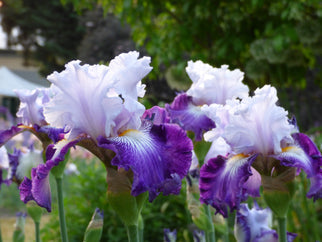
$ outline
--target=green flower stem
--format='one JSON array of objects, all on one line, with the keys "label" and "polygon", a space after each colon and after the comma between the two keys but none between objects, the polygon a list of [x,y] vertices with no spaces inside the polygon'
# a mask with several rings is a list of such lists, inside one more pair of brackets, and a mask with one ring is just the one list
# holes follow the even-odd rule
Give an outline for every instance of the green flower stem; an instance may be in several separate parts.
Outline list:
[{"label": "green flower stem", "polygon": [[138,226],[136,225],[128,225],[130,226],[125,225],[127,231],[128,239],[129,242],[137,242],[141,241],[139,239]]},{"label": "green flower stem", "polygon": [[278,232],[279,242],[287,242],[287,238],[286,221],[286,216],[284,217],[279,217],[277,218],[278,222]]},{"label": "green flower stem", "polygon": [[215,242],[215,231],[212,221],[212,217],[209,205],[204,205],[205,207],[205,211],[206,209],[207,216],[209,220],[212,225],[210,229],[206,231],[205,232],[206,242]]},{"label": "green flower stem", "polygon": [[40,223],[39,222],[35,222],[35,234],[36,242],[40,242]]},{"label": "green flower stem", "polygon": [[2,238],[1,229],[0,227],[0,242],[2,242]]},{"label": "green flower stem", "polygon": [[63,177],[55,177],[57,189],[58,204],[59,214],[60,226],[61,232],[62,242],[68,242],[67,230],[66,223],[64,208],[63,197],[62,178]]},{"label": "green flower stem", "polygon": [[139,214],[138,225],[138,231],[139,241],[142,242],[144,241],[144,221],[141,214]]},{"label": "green flower stem", "polygon": [[225,242],[229,242],[229,235],[230,231],[229,218],[226,218],[225,221],[225,225],[226,229],[224,234],[223,235],[223,241]]}]

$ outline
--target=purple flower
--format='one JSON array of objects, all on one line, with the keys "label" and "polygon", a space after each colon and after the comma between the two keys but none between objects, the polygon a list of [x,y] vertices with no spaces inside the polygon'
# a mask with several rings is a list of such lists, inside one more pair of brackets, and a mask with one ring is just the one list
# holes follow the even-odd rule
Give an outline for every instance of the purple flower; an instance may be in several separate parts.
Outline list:
[{"label": "purple flower", "polygon": [[[311,188],[307,195],[316,199],[321,198],[322,193],[321,176],[321,171],[322,157],[316,146],[306,135],[299,133],[293,133],[295,128],[293,124],[288,121],[287,113],[283,108],[276,105],[277,100],[276,89],[269,86],[265,86],[261,89],[257,89],[254,96],[243,99],[239,104],[232,105],[224,113],[225,115],[215,116],[221,120],[220,132],[215,129],[204,135],[211,137],[222,137],[231,149],[228,155],[213,157],[201,168],[200,179],[201,201],[205,203],[210,204],[226,217],[228,205],[231,210],[238,209],[240,202],[246,199],[248,195],[255,196],[259,196],[259,188],[262,182],[264,189],[284,189],[284,183],[294,180],[295,174],[292,167],[304,170],[311,181]],[[271,185],[266,183],[267,179],[262,178],[279,176],[284,170],[288,175],[281,177],[277,188]],[[218,110],[214,107],[214,113],[219,110],[219,114],[223,108],[218,106]]]},{"label": "purple flower", "polygon": [[186,130],[194,131],[196,140],[201,140],[203,131],[207,131],[215,127],[215,122],[205,115],[202,105],[219,104],[225,104],[227,100],[231,100],[237,98],[243,98],[248,96],[248,87],[242,83],[244,73],[243,73],[237,69],[232,71],[229,70],[227,65],[224,65],[220,68],[214,68],[211,66],[200,61],[195,62],[189,61],[186,70],[193,83],[186,93],[179,94],[174,100],[171,105],[166,105],[166,108],[169,113],[172,122],[177,123]]},{"label": "purple flower", "polygon": [[35,135],[42,143],[45,149],[47,145],[53,142],[57,142],[63,138],[65,133],[64,128],[55,128],[52,126],[48,125],[48,123],[45,119],[43,112],[43,108],[45,103],[49,102],[50,98],[50,90],[44,88],[42,89],[37,89],[32,91],[26,90],[16,90],[17,95],[20,99],[20,106],[18,111],[17,116],[20,121],[19,125],[15,125],[8,129],[0,130],[0,147],[6,143],[11,139],[18,134],[23,132],[28,131]]},{"label": "purple flower", "polygon": [[[144,192],[149,191],[149,200],[151,201],[162,191],[164,195],[180,193],[181,181],[189,170],[191,159],[192,142],[178,125],[167,123],[167,117],[163,109],[156,107],[146,111],[143,105],[138,101],[138,97],[144,97],[144,87],[141,83],[141,79],[152,69],[149,65],[150,61],[148,57],[138,58],[139,52],[130,52],[118,56],[110,62],[109,66],[99,65],[80,65],[80,61],[73,61],[67,64],[65,70],[60,73],[54,72],[47,79],[53,83],[49,90],[54,94],[49,102],[45,104],[44,115],[50,125],[67,130],[66,139],[59,142],[54,146],[48,146],[46,153],[47,163],[33,170],[33,176],[31,180],[27,179],[23,182],[21,196],[22,200],[34,199],[40,205],[50,210],[50,191],[48,185],[48,175],[53,166],[57,165],[63,160],[67,150],[77,144],[89,150],[100,159],[109,168],[115,166],[133,171],[132,195],[136,196]],[[113,150],[116,155],[111,161]]]},{"label": "purple flower", "polygon": [[167,242],[175,242],[177,239],[177,231],[174,229],[172,232],[170,229],[166,228],[164,230],[164,241]]},{"label": "purple flower", "polygon": [[[272,211],[268,208],[262,209],[257,206],[251,209],[249,209],[247,204],[241,204],[237,211],[235,220],[234,233],[235,237],[238,242],[263,242],[267,241],[272,242],[278,242],[278,235],[275,230],[271,229],[272,225]],[[287,238],[288,242],[294,241],[296,234],[287,232]]]}]

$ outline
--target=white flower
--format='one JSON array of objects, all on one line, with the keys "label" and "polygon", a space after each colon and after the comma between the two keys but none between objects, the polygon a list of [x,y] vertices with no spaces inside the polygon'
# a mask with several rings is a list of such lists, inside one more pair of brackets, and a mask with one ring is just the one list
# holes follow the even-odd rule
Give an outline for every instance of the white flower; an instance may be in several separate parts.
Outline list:
[{"label": "white flower", "polygon": [[240,105],[235,109],[234,114],[229,117],[229,124],[225,126],[223,136],[227,143],[232,146],[234,151],[237,153],[242,153],[247,154],[258,153],[266,155],[269,154],[277,154],[282,151],[281,142],[292,142],[291,132],[293,131],[294,127],[288,122],[287,113],[283,108],[276,105],[277,100],[278,101],[276,89],[268,85],[267,85],[262,88],[256,90],[254,96],[242,100]]},{"label": "white flower", "polygon": [[47,77],[52,84],[51,88],[55,94],[53,98],[45,107],[45,116],[47,121],[53,126],[59,128],[67,127],[71,132],[69,138],[71,139],[81,134],[86,134],[95,139],[101,135],[107,137],[114,136],[127,129],[139,128],[141,124],[140,118],[144,112],[144,106],[137,101],[138,96],[144,96],[144,85],[141,84],[141,79],[152,69],[149,65],[151,58],[145,57],[138,59],[139,52],[131,52],[120,55],[110,62],[110,66],[100,65],[80,65],[80,61],[73,61],[66,64],[66,69],[60,73],[55,72]]},{"label": "white flower", "polygon": [[15,90],[16,93],[21,101],[19,109],[17,113],[17,117],[21,119],[21,121],[23,124],[28,126],[36,124],[40,126],[46,125],[47,123],[45,120],[43,113],[43,105],[49,101],[49,98],[48,89],[44,88],[40,88],[31,91],[29,90]]},{"label": "white flower", "polygon": [[248,96],[248,87],[244,84],[242,82],[244,75],[244,73],[237,69],[230,71],[227,65],[222,65],[221,68],[215,68],[211,66],[200,61],[192,62],[194,61],[189,61],[186,70],[189,76],[193,82],[189,90],[187,90],[187,94],[193,97],[193,101],[195,105],[199,105],[215,103],[220,104],[225,104],[226,100],[238,98],[244,98]]}]

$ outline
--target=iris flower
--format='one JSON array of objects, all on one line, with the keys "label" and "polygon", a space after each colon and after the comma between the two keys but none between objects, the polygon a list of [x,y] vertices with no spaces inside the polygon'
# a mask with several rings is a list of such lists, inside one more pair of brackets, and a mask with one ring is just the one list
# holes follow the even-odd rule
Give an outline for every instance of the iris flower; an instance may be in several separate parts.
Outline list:
[{"label": "iris flower", "polygon": [[[272,225],[272,211],[268,208],[262,209],[257,205],[251,209],[249,209],[247,204],[241,204],[239,209],[237,211],[235,220],[234,233],[235,237],[238,242],[263,242],[267,241],[272,242],[278,242],[278,235],[275,230],[271,229]],[[294,240],[297,234],[287,232],[287,241],[290,242]]]},{"label": "iris flower", "polygon": [[191,161],[192,142],[181,128],[175,124],[163,123],[161,107],[146,111],[144,106],[138,101],[138,97],[143,97],[145,92],[141,79],[151,71],[150,61],[149,57],[138,58],[139,52],[130,52],[118,56],[110,62],[109,66],[101,65],[81,65],[79,61],[72,61],[66,64],[66,69],[60,73],[55,72],[47,77],[52,84],[49,91],[53,94],[49,101],[44,104],[44,115],[47,122],[53,127],[64,129],[67,133],[64,140],[48,146],[46,153],[47,162],[32,170],[32,180],[26,178],[21,185],[21,198],[26,202],[31,199],[51,211],[51,200],[48,174],[53,167],[58,165],[64,158],[68,150],[76,144],[87,149],[97,156],[103,162],[107,168],[121,168],[133,171],[133,180],[131,194],[135,196],[147,191],[149,192],[149,200],[152,201],[161,191],[165,195],[179,193],[181,186],[181,180],[188,172]]},{"label": "iris flower", "polygon": [[227,65],[224,65],[219,68],[215,68],[200,61],[192,62],[194,61],[189,61],[186,71],[193,83],[189,89],[184,93],[179,94],[174,100],[171,105],[165,105],[168,111],[172,122],[177,123],[185,129],[185,130],[194,131],[196,140],[201,140],[203,131],[207,131],[215,127],[215,121],[207,117],[201,108],[202,105],[209,105],[214,103],[219,104],[225,104],[227,100],[238,98],[243,98],[248,96],[248,87],[242,83],[244,73],[237,69],[230,71]]},{"label": "iris flower", "polygon": [[[288,113],[283,108],[276,105],[278,100],[276,89],[266,84],[263,88],[255,90],[255,96],[245,98],[237,104],[229,106],[229,110],[218,112],[217,118],[221,119],[220,133],[215,129],[206,134],[210,137],[218,135],[230,146],[230,154],[217,156],[208,160],[200,170],[200,180],[201,202],[212,205],[220,213],[227,217],[227,206],[231,209],[238,209],[241,201],[245,200],[248,195],[259,196],[259,189],[261,184],[267,189],[283,191],[286,189],[285,184],[290,181],[294,180],[295,176],[302,170],[306,173],[311,182],[311,187],[306,196],[315,200],[322,197],[322,173],[321,169],[322,157],[314,143],[304,134],[297,131],[296,125],[287,118]],[[210,105],[208,111],[221,111],[226,108]]]},{"label": "iris flower", "polygon": [[41,88],[30,91],[28,90],[15,90],[20,100],[20,105],[19,109],[17,113],[18,125],[13,125],[11,128],[2,130],[0,132],[0,146],[2,146],[15,136],[20,133],[28,131],[35,135],[42,143],[44,150],[51,142],[56,142],[60,140],[64,137],[64,129],[57,129],[49,126],[43,115],[43,105],[50,100],[49,90],[45,88]]}]

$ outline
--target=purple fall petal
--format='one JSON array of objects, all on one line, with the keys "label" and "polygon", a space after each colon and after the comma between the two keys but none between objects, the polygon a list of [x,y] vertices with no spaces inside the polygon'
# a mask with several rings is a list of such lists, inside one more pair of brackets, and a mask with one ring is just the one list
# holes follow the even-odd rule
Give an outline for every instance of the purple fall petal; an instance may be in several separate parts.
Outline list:
[{"label": "purple fall petal", "polygon": [[291,146],[284,148],[282,153],[274,157],[279,159],[282,165],[291,167],[295,167],[299,169],[303,169],[307,175],[310,180],[311,184],[310,189],[307,195],[309,198],[313,197],[314,201],[322,197],[322,168],[321,170],[322,162],[322,156],[315,144],[311,140],[308,136],[302,133],[296,133],[292,135],[295,142],[296,146]]},{"label": "purple fall petal", "polygon": [[199,185],[200,191],[200,202],[208,204],[215,208],[217,213],[218,212],[227,217],[227,206],[229,206],[230,210],[237,209],[241,201],[246,199],[248,190],[255,191],[254,189],[250,189],[246,187],[246,183],[250,176],[252,176],[251,165],[256,156],[246,157],[239,154],[228,159],[226,157],[220,156],[211,159],[201,167],[200,174],[200,181]]},{"label": "purple fall petal", "polygon": [[134,178],[132,186],[132,195],[136,196],[146,191],[149,191],[149,200],[153,201],[156,196],[162,191],[164,195],[173,194],[178,194],[181,187],[181,180],[187,175],[191,163],[192,149],[192,141],[187,137],[185,132],[179,126],[172,124],[165,124],[163,125],[153,125],[150,131],[146,130],[139,131],[137,130],[127,130],[123,136],[107,139],[101,136],[98,140],[100,146],[114,150],[116,154],[115,158],[112,160],[112,164],[127,170],[130,169],[134,172]]},{"label": "purple fall petal", "polygon": [[180,94],[176,97],[171,105],[166,104],[166,108],[169,113],[172,122],[180,125],[183,129],[195,132],[195,140],[201,140],[203,131],[207,131],[215,127],[215,123],[205,115],[205,113],[201,111],[201,108],[193,104],[192,97],[188,95],[184,93]]},{"label": "purple fall petal", "polygon": [[25,203],[26,203],[31,200],[35,200],[34,199],[32,195],[31,188],[32,190],[32,182],[29,178],[25,177],[21,184],[19,185],[20,195],[20,199]]},{"label": "purple fall petal", "polygon": [[30,200],[34,200],[39,206],[46,208],[49,213],[51,210],[51,193],[49,181],[49,174],[52,168],[57,165],[64,160],[65,156],[69,149],[75,145],[80,140],[74,140],[70,142],[63,141],[59,142],[56,146],[52,144],[47,147],[46,154],[47,163],[41,164],[36,168],[32,168],[31,175],[31,180],[26,177],[19,187],[20,191],[20,197],[22,201],[26,203]]},{"label": "purple fall petal", "polygon": [[9,129],[5,130],[1,130],[0,133],[0,148],[3,145],[9,140],[16,135],[23,131],[23,129],[18,127],[19,126],[13,126]]},{"label": "purple fall petal", "polygon": [[32,183],[31,193],[34,201],[40,206],[46,208],[48,212],[51,212],[51,191],[49,181],[49,175],[50,171],[53,166],[54,165],[50,164],[46,163],[47,164],[40,164],[37,168],[33,168],[31,173]]}]

